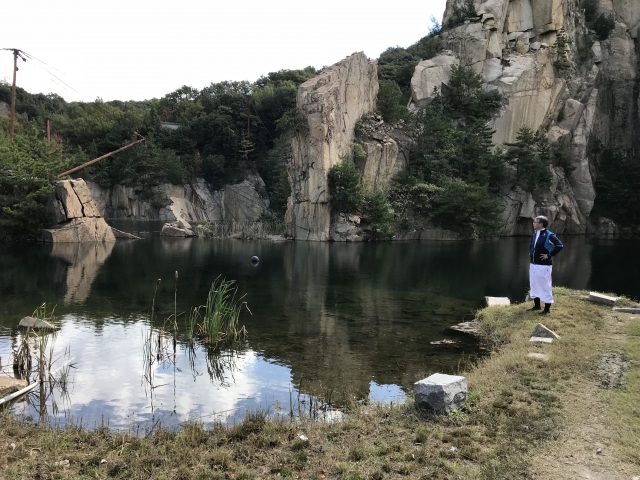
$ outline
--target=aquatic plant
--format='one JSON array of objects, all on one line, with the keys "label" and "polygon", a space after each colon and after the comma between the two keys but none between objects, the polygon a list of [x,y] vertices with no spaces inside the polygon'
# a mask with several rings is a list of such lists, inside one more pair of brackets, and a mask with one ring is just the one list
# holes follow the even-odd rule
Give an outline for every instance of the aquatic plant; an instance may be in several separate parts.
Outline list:
[{"label": "aquatic plant", "polygon": [[244,326],[240,329],[238,329],[239,316],[243,306],[251,313],[246,302],[240,301],[245,297],[243,296],[236,300],[237,287],[234,280],[227,280],[219,276],[214,281],[211,286],[204,309],[203,319],[200,330],[200,337],[211,343],[216,343],[221,340],[235,340],[246,333]]}]

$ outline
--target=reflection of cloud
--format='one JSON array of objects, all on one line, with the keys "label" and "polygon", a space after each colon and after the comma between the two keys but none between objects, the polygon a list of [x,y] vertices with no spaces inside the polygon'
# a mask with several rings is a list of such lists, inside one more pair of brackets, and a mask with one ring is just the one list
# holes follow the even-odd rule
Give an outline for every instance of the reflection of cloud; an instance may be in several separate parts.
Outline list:
[{"label": "reflection of cloud", "polygon": [[53,244],[51,254],[53,257],[57,257],[69,263],[66,269],[66,276],[65,280],[66,292],[64,298],[64,304],[77,303],[82,303],[87,299],[90,292],[91,286],[97,275],[101,266],[110,255],[114,246],[114,242],[102,242],[98,243],[59,243]]},{"label": "reflection of cloud", "polygon": [[59,415],[59,421],[66,416],[91,428],[107,422],[112,428],[128,428],[138,421],[149,426],[153,418],[161,418],[168,423],[201,418],[205,423],[224,420],[237,412],[243,415],[248,410],[265,410],[276,400],[283,404],[288,404],[291,379],[289,368],[270,363],[253,351],[238,353],[232,379],[229,372],[222,385],[218,379],[212,382],[207,374],[206,350],[198,349],[195,360],[195,369],[203,375],[193,377],[186,349],[180,345],[176,358],[175,372],[172,364],[156,365],[153,398],[147,396],[148,389],[143,382],[144,362],[143,343],[149,329],[145,322],[125,324],[106,322],[99,334],[91,324],[77,317],[67,316],[63,321],[56,342],[56,352],[63,352],[68,344],[76,367],[71,373],[72,384],[69,388],[68,411]]}]

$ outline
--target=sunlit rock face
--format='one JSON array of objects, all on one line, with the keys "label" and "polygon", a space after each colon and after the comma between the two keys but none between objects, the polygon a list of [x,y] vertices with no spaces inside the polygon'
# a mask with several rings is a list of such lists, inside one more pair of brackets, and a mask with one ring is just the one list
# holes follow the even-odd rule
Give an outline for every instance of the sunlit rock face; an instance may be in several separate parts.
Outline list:
[{"label": "sunlit rock face", "polygon": [[[411,82],[413,103],[418,106],[433,97],[433,87],[441,89],[448,81],[447,74],[435,65],[456,64],[472,68],[483,77],[485,90],[498,90],[503,96],[503,107],[489,124],[495,131],[493,140],[498,145],[514,142],[520,127],[546,132],[550,141],[566,144],[574,155],[569,169],[553,168],[550,191],[532,195],[513,186],[505,186],[500,198],[504,209],[502,235],[518,235],[529,229],[530,215],[546,214],[558,233],[585,233],[590,224],[590,215],[594,205],[597,162],[594,146],[622,151],[640,150],[640,101],[638,35],[640,27],[640,3],[636,0],[603,0],[599,2],[599,13],[611,13],[616,25],[607,39],[601,41],[588,29],[580,3],[559,0],[475,0],[476,16],[440,34],[446,51],[418,65]],[[448,0],[443,21],[445,26],[465,0]]]},{"label": "sunlit rock face", "polygon": [[69,243],[114,242],[115,237],[112,231],[100,214],[87,186],[83,179],[59,181],[56,185],[54,194],[49,198],[46,209],[51,228],[42,230],[41,237],[43,241],[51,243]]},{"label": "sunlit rock face", "polygon": [[94,182],[87,182],[92,195],[96,202],[99,212],[106,218],[141,220],[157,220],[172,222],[181,220],[189,222],[217,222],[222,221],[253,222],[269,208],[269,201],[264,182],[258,174],[247,176],[241,183],[224,186],[221,190],[211,190],[203,178],[198,178],[185,185],[162,184],[153,189],[153,198],[140,196],[133,188],[119,185],[106,189]]},{"label": "sunlit rock face", "polygon": [[330,239],[330,225],[331,217],[327,179],[329,169],[340,162],[341,157],[350,154],[356,123],[362,115],[374,109],[378,92],[377,63],[370,60],[360,51],[326,69],[319,75],[303,83],[298,89],[297,104],[306,126],[292,138],[292,159],[289,170],[292,192],[289,202],[286,219],[288,234],[297,240],[326,241]]}]

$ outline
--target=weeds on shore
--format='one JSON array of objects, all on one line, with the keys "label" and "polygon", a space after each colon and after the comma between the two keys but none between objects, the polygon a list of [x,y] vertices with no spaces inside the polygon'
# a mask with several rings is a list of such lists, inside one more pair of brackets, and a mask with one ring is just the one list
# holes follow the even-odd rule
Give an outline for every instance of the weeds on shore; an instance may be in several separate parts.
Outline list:
[{"label": "weeds on shore", "polygon": [[286,229],[284,223],[274,216],[263,213],[256,221],[250,222],[241,222],[233,220],[228,222],[221,222],[199,223],[195,225],[198,235],[209,238],[232,238],[255,239],[264,239],[274,235],[284,235]]}]

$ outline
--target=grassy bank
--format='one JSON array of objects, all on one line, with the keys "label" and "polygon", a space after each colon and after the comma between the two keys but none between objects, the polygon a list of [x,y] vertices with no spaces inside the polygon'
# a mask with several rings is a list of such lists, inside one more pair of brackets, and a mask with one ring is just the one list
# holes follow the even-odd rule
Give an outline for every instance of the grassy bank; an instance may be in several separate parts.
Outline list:
[{"label": "grassy bank", "polygon": [[[201,479],[322,478],[366,479],[399,478],[511,478],[630,478],[640,474],[640,340],[640,318],[613,312],[610,308],[589,303],[584,292],[556,289],[556,304],[543,323],[563,337],[552,344],[533,345],[527,337],[540,318],[522,305],[484,309],[480,315],[491,354],[466,375],[470,386],[470,404],[465,411],[437,417],[415,409],[413,403],[381,407],[355,405],[343,422],[330,424],[305,420],[296,422],[268,420],[263,414],[252,414],[237,426],[207,430],[197,423],[186,424],[179,432],[156,431],[143,438],[102,429],[54,431],[40,426],[26,425],[3,415],[0,424],[0,478],[141,478]],[[628,361],[625,384],[616,387],[619,377],[612,365]],[[529,352],[548,354],[547,361],[528,357]]]}]

